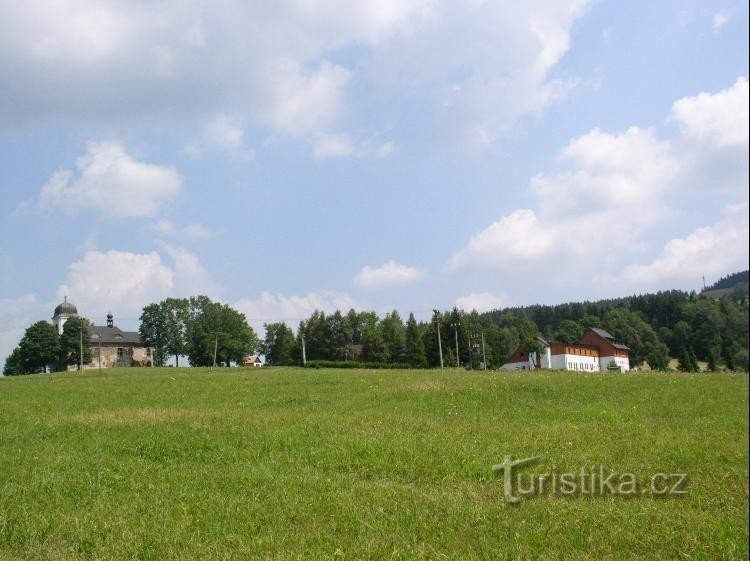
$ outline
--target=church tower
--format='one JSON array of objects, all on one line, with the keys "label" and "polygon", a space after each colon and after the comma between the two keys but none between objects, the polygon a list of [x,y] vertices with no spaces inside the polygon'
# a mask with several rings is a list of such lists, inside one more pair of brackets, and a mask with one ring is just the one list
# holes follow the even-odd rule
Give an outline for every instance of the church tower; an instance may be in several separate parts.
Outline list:
[{"label": "church tower", "polygon": [[78,317],[77,309],[75,305],[67,301],[67,296],[65,296],[64,301],[56,307],[52,318],[53,324],[56,328],[60,336],[63,331],[63,327],[66,321],[71,317]]}]

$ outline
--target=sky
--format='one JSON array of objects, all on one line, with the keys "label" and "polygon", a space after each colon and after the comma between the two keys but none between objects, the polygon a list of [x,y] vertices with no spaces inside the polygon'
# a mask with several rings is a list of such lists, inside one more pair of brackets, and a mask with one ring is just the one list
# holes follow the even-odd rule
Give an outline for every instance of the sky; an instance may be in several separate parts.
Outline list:
[{"label": "sky", "polygon": [[316,309],[398,310],[425,319],[433,308],[491,309],[517,305],[599,299],[673,288],[690,290],[748,266],[748,2],[536,0],[517,2],[414,0],[229,1],[0,0],[0,360],[7,355],[31,323],[49,317],[65,296],[98,325],[111,310],[119,327],[136,330],[142,306],[169,296],[209,295],[242,311],[258,332],[264,322],[283,321],[294,327]]}]

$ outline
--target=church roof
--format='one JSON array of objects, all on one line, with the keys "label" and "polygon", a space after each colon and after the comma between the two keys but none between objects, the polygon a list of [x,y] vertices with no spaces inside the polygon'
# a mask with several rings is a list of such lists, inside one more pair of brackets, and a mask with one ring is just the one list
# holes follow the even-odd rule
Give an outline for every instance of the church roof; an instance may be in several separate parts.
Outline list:
[{"label": "church roof", "polygon": [[61,315],[77,315],[77,309],[75,305],[67,301],[67,297],[66,296],[64,302],[60,304],[55,308],[53,317]]},{"label": "church roof", "polygon": [[122,331],[119,327],[97,326],[88,326],[89,336],[90,343],[113,343],[132,344],[141,345],[141,340],[138,332],[134,332]]}]

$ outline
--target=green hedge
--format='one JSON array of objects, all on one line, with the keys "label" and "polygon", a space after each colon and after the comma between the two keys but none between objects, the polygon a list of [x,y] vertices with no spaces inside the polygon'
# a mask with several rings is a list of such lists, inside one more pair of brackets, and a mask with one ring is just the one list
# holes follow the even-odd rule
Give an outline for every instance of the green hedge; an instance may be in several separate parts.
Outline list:
[{"label": "green hedge", "polygon": [[304,368],[314,368],[312,369],[327,368],[354,369],[407,369],[411,368],[409,365],[401,363],[382,363],[368,362],[346,361],[318,360],[308,360]]}]

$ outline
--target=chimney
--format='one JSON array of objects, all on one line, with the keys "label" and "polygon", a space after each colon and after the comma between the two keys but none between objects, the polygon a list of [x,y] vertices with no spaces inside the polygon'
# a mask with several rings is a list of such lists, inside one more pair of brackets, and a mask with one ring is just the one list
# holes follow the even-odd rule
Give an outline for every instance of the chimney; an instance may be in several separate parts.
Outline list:
[{"label": "chimney", "polygon": [[107,315],[107,327],[112,328],[113,326],[113,316],[111,312],[110,311]]}]

